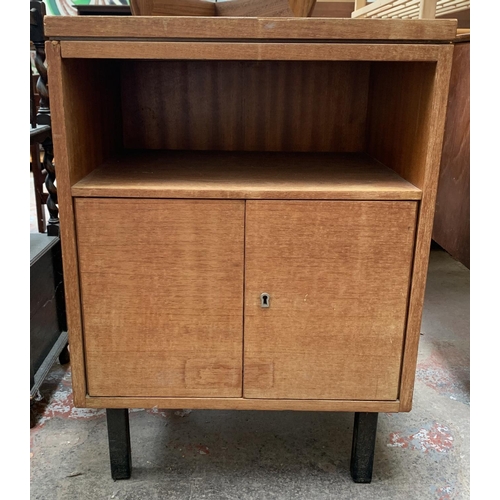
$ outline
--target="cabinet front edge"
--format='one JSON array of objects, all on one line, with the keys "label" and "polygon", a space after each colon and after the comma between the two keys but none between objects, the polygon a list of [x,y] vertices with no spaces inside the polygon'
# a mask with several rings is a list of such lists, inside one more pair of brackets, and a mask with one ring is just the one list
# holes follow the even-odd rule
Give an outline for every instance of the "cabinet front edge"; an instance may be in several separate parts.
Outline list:
[{"label": "cabinet front edge", "polygon": [[91,41],[62,40],[61,45],[61,57],[66,58],[109,59],[145,59],[200,60],[264,60],[359,61],[437,61],[441,50],[449,44],[382,43],[378,44],[366,43],[346,43],[298,42],[264,42],[258,41],[244,42],[210,41],[201,43],[194,41]]},{"label": "cabinet front edge", "polygon": [[283,411],[287,410],[298,411],[329,411],[352,412],[387,412],[394,413],[400,411],[400,400],[383,401],[337,400],[305,400],[230,398],[185,398],[131,397],[100,397],[86,396],[85,406],[91,408],[147,408],[170,409],[179,409],[183,408],[192,409],[235,410],[266,410]]}]

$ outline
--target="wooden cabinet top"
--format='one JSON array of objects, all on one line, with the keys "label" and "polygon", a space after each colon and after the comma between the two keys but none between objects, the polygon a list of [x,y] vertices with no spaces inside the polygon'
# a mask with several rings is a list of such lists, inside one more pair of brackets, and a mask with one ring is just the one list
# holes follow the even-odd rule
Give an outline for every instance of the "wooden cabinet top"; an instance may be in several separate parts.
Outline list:
[{"label": "wooden cabinet top", "polygon": [[229,40],[250,41],[254,40],[307,41],[351,42],[410,41],[418,43],[433,42],[449,42],[455,39],[457,20],[426,20],[299,18],[198,17],[140,16],[125,17],[113,16],[87,16],[81,17],[45,16],[45,33],[51,39],[65,39],[80,40],[84,39],[163,40]]}]

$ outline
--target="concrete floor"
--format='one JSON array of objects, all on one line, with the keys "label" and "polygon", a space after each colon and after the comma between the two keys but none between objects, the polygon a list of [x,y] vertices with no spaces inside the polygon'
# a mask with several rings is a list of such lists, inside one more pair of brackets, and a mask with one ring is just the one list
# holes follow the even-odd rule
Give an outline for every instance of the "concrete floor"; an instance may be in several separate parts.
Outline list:
[{"label": "concrete floor", "polygon": [[431,254],[413,409],[410,413],[380,415],[376,446],[373,482],[368,485],[353,484],[348,473],[353,422],[352,413],[192,411],[183,416],[172,411],[133,411],[130,416],[133,462],[133,474],[131,480],[114,482],[110,477],[105,414],[103,410],[75,409],[72,403],[70,367],[55,366],[41,389],[43,400],[36,405],[40,423],[31,430],[31,498],[48,500],[111,499],[214,499],[293,499],[308,500],[337,499],[469,499],[469,271],[441,250],[433,250]]}]

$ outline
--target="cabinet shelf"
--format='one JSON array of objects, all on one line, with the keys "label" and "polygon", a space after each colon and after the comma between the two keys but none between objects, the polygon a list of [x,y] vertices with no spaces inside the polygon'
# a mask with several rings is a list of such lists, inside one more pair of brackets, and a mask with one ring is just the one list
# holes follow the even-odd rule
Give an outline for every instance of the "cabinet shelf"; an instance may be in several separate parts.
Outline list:
[{"label": "cabinet shelf", "polygon": [[202,151],[128,150],[102,164],[72,187],[72,195],[78,197],[187,198],[232,199],[308,199],[421,200],[422,191],[405,180],[392,170],[365,153],[271,153]]}]

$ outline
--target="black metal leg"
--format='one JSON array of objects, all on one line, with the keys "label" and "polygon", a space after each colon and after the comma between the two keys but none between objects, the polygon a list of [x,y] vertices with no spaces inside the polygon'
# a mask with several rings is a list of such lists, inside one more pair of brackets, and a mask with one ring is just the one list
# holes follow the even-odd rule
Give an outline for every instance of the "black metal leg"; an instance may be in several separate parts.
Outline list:
[{"label": "black metal leg", "polygon": [[107,409],[107,418],[109,445],[111,472],[113,480],[126,479],[130,478],[131,474],[131,448],[130,439],[129,416],[128,409]]},{"label": "black metal leg", "polygon": [[350,468],[352,479],[357,483],[370,483],[372,478],[375,443],[378,417],[378,413],[364,413],[359,412],[355,413],[353,439]]},{"label": "black metal leg", "polygon": [[66,345],[63,349],[59,355],[59,363],[62,365],[66,364],[70,362],[70,356],[68,346],[68,344],[66,344]]}]

